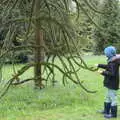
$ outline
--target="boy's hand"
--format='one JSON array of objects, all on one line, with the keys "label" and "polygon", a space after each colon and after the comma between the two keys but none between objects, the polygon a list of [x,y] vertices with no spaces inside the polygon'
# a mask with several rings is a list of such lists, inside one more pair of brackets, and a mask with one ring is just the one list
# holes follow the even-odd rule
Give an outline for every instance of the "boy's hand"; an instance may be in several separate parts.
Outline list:
[{"label": "boy's hand", "polygon": [[96,64],[93,66],[98,67],[98,64]]},{"label": "boy's hand", "polygon": [[103,71],[101,70],[96,71],[101,74],[102,74]]}]

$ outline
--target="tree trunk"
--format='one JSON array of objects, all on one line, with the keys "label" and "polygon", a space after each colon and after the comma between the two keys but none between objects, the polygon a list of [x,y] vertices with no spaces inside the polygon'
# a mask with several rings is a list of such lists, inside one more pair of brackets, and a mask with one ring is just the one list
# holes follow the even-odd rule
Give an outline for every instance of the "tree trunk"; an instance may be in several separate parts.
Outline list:
[{"label": "tree trunk", "polygon": [[[39,22],[40,22],[37,18],[35,21],[35,45],[39,46],[41,47],[36,47],[34,53],[35,57],[34,55],[35,59],[35,63],[36,63],[34,67],[34,74],[35,78],[38,78],[36,79],[35,80],[35,87],[38,88],[42,88],[43,87],[42,80],[42,67],[40,63],[44,61],[44,48],[42,47],[44,42],[43,39],[43,32],[40,28]],[[35,11],[36,16],[37,16],[39,9],[39,0],[36,0]]]}]

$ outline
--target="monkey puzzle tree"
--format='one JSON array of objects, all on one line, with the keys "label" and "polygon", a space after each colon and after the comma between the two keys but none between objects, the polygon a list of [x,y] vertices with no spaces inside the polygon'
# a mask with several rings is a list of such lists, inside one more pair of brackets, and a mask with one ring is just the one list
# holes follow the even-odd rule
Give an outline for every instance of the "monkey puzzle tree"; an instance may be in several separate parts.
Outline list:
[{"label": "monkey puzzle tree", "polygon": [[[85,88],[79,79],[78,72],[80,68],[84,68],[92,71],[96,70],[88,67],[81,57],[80,52],[77,46],[78,42],[75,42],[78,37],[78,33],[76,32],[76,28],[71,20],[71,10],[70,6],[72,1],[76,4],[77,17],[79,17],[80,10],[84,11],[87,16],[88,14],[87,12],[89,8],[91,11],[98,12],[87,0],[35,0],[2,0],[0,4],[2,11],[0,15],[1,21],[1,29],[5,28],[5,36],[4,41],[1,48],[1,56],[0,54],[1,62],[1,67],[5,60],[5,58],[12,55],[12,59],[16,52],[16,51],[24,49],[26,50],[29,49],[34,55],[34,61],[27,64],[15,73],[13,77],[9,80],[5,82],[4,89],[5,89],[1,95],[2,97],[5,92],[9,88],[11,84],[19,84],[23,83],[27,81],[34,80],[35,82],[35,86],[39,88],[43,88],[43,81],[48,81],[52,78],[53,83],[55,79],[55,70],[59,70],[62,74],[62,80],[64,85],[68,79],[76,84],[80,85],[82,88],[88,92],[92,92]],[[23,74],[24,72],[30,68],[30,67],[34,67],[34,76],[25,80],[14,83],[15,79],[19,79],[19,76]],[[12,45],[12,41],[15,36],[19,40],[23,40],[25,45],[17,46]],[[58,58],[60,62],[62,67],[55,63],[55,58]],[[87,6],[87,10],[83,7],[83,3]],[[14,59],[13,62],[14,64]]]}]

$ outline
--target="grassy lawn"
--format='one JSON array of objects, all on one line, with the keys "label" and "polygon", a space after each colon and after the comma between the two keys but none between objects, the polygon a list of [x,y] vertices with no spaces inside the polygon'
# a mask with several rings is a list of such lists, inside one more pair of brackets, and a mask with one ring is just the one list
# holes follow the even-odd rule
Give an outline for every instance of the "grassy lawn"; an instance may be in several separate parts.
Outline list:
[{"label": "grassy lawn", "polygon": [[[86,92],[82,90],[79,86],[77,86],[70,82],[64,87],[60,82],[56,83],[55,87],[48,86],[47,88],[40,90],[34,89],[34,86],[32,82],[25,84],[17,86],[11,87],[7,94],[0,101],[0,120],[89,120],[104,120],[103,116],[96,112],[97,110],[102,109],[102,107],[104,99],[104,94],[105,90],[102,83],[104,78],[97,73],[81,69],[80,74],[80,80],[84,80],[84,86],[91,90],[97,90],[97,92],[93,94],[86,93]],[[85,56],[85,59],[91,67],[92,65],[99,63],[104,63],[105,61],[105,57],[101,56]],[[12,70],[12,69],[10,65],[8,65],[4,68],[3,75],[4,79],[9,79],[11,74]],[[33,69],[30,69],[29,71],[24,74],[21,78],[22,79],[27,77],[27,76],[31,77],[33,75],[32,73]],[[56,73],[56,78],[59,82],[61,78],[59,74]],[[120,108],[118,108],[118,114],[120,115]],[[120,119],[119,115],[117,119],[117,120]],[[21,66],[23,65],[19,65],[18,68]],[[119,100],[120,102],[120,97]]]}]

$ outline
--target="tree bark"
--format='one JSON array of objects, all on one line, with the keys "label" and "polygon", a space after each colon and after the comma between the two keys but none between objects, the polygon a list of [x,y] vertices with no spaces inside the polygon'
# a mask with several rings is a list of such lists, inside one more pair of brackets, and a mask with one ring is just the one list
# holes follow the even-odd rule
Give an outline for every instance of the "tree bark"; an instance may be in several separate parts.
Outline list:
[{"label": "tree bark", "polygon": [[[43,37],[43,32],[40,28],[40,26],[39,21],[40,23],[39,19],[36,19],[35,22],[35,45],[40,46],[40,47],[35,48],[34,54],[35,56],[34,55],[35,60],[35,64],[36,63],[34,67],[34,74],[35,78],[37,78],[35,81],[35,87],[38,88],[42,88],[43,87],[42,80],[42,67],[40,63],[44,61],[44,53],[43,42],[44,44]],[[39,0],[36,0],[35,9],[35,13],[37,18],[37,14],[39,13]]]}]

